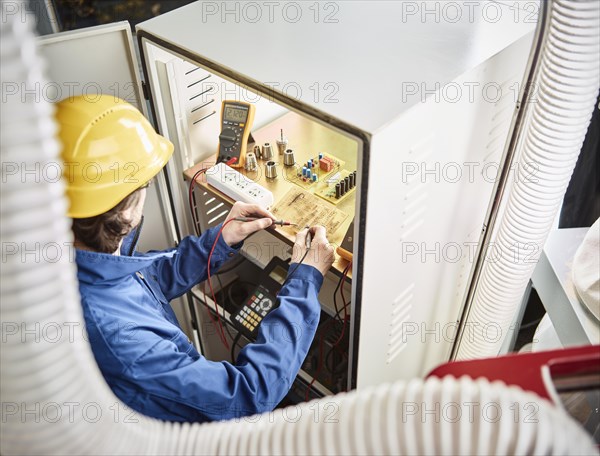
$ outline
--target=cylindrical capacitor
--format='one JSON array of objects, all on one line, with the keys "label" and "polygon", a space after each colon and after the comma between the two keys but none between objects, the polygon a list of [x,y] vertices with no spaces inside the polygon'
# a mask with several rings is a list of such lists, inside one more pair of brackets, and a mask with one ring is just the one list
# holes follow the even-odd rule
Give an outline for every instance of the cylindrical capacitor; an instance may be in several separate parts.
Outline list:
[{"label": "cylindrical capacitor", "polygon": [[287,148],[288,143],[287,139],[283,138],[281,140],[277,140],[276,142],[279,154],[279,155],[283,155],[285,151]]},{"label": "cylindrical capacitor", "polygon": [[319,160],[323,158],[324,154],[323,156],[323,153],[319,153],[318,158],[319,156]]},{"label": "cylindrical capacitor", "polygon": [[305,165],[302,169],[302,176],[305,177],[306,177],[307,172],[307,168]]},{"label": "cylindrical capacitor", "polygon": [[341,196],[341,187],[340,183],[337,183],[335,187],[335,195],[336,199],[339,199]]},{"label": "cylindrical capacitor", "polygon": [[351,189],[349,181],[349,177],[348,176],[344,179],[346,190],[349,191]]},{"label": "cylindrical capacitor", "polygon": [[354,188],[355,186],[355,184],[354,173],[352,173],[347,177],[349,177],[350,189]]},{"label": "cylindrical capacitor", "polygon": [[317,174],[316,173],[312,173],[312,180],[313,182],[317,182],[318,178]]},{"label": "cylindrical capacitor", "polygon": [[273,161],[268,161],[265,166],[265,174],[266,178],[271,179],[275,179],[277,176],[277,172],[276,163]]},{"label": "cylindrical capacitor", "polygon": [[287,149],[284,153],[284,158],[283,158],[285,167],[286,166],[292,166],[295,164],[295,160],[294,153],[292,149]]},{"label": "cylindrical capacitor", "polygon": [[257,161],[256,157],[254,153],[249,153],[246,155],[245,168],[248,171],[255,171],[257,168]]},{"label": "cylindrical capacitor", "polygon": [[272,147],[270,143],[265,143],[262,150],[262,159],[265,160],[273,160],[274,156]]},{"label": "cylindrical capacitor", "polygon": [[344,180],[341,180],[340,183],[340,192],[342,196],[346,193],[346,185]]},{"label": "cylindrical capacitor", "polygon": [[307,162],[307,168],[312,168],[312,159],[309,159]]}]

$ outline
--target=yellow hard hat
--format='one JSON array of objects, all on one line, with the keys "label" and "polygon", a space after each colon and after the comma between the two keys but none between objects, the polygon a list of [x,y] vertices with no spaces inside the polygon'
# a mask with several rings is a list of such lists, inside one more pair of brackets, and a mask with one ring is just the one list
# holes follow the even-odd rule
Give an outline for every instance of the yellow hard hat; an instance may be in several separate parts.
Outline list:
[{"label": "yellow hard hat", "polygon": [[151,180],[165,165],[173,153],[173,144],[162,136],[158,135],[143,114],[129,103],[111,95],[99,95],[92,98],[81,96],[70,97],[58,103],[56,117],[60,128],[59,137],[62,142],[62,156],[64,163],[64,173],[70,205],[68,215],[73,218],[84,218],[99,215],[113,208],[128,195]]}]

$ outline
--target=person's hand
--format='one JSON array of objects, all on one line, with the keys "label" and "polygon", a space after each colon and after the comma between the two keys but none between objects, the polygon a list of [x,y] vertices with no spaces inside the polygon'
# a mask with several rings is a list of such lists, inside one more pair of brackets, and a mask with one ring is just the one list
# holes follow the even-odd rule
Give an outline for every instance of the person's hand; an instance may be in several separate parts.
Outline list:
[{"label": "person's hand", "polygon": [[[293,249],[292,263],[299,263],[306,253],[306,256],[302,264],[310,265],[316,268],[324,276],[330,268],[335,260],[334,249],[328,241],[326,237],[326,229],[322,226],[316,226],[309,229],[305,228],[297,233],[295,243]],[[310,232],[312,239],[310,249],[307,249],[306,245],[307,237]]]},{"label": "person's hand", "polygon": [[254,217],[258,220],[243,222],[233,221],[225,226],[222,232],[223,239],[230,247],[242,241],[255,232],[270,227],[275,218],[271,213],[257,205],[239,202],[235,202],[224,223],[231,219],[238,217]]}]

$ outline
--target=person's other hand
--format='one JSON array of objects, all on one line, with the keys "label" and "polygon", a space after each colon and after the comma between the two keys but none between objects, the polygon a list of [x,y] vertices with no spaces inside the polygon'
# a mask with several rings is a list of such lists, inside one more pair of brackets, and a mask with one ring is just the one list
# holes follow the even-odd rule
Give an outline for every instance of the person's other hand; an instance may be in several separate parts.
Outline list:
[{"label": "person's other hand", "polygon": [[243,222],[234,221],[228,224],[223,228],[222,235],[225,242],[230,246],[232,246],[242,241],[255,232],[270,227],[275,219],[274,215],[257,205],[239,202],[235,202],[224,223],[231,219],[238,217],[254,217],[258,220]]},{"label": "person's other hand", "polygon": [[[332,265],[335,259],[334,250],[333,246],[329,243],[326,237],[326,229],[322,226],[316,226],[309,229],[305,228],[297,233],[293,251],[292,263],[299,263],[306,253],[303,263],[315,267],[324,276]],[[307,236],[309,232],[312,238],[310,249],[307,249],[306,244]]]}]

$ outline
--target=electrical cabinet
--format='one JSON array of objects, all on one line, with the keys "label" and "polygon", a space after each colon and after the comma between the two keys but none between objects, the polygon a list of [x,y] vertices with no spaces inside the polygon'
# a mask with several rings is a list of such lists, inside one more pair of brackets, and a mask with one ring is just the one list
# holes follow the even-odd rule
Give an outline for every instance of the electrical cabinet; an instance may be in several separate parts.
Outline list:
[{"label": "electrical cabinet", "polygon": [[[298,19],[265,15],[254,23],[244,16],[239,2],[197,2],[139,24],[136,29],[144,76],[145,92],[157,130],[175,144],[175,154],[164,170],[157,193],[157,215],[166,239],[178,240],[196,230],[188,205],[188,184],[192,171],[214,161],[218,148],[222,100],[236,100],[253,104],[256,109],[252,133],[257,143],[276,142],[281,128],[301,159],[323,152],[336,156],[350,171],[357,170],[356,189],[351,197],[338,204],[323,201],[347,215],[331,236],[341,244],[352,221],[352,270],[345,289],[348,306],[343,375],[334,370],[329,379],[343,377],[345,385],[313,384],[318,395],[421,375],[448,359],[489,204],[494,195],[496,174],[503,165],[503,152],[529,53],[535,23],[522,14],[518,21],[510,7],[498,2],[494,21],[479,9],[451,21],[407,13],[407,2],[349,2],[297,5],[303,12]],[[263,268],[274,255],[287,260],[294,238],[280,229],[251,237],[245,248],[249,268]],[[200,181],[193,195],[201,230],[222,222],[232,201]],[[339,259],[326,278],[320,297],[325,318],[336,313],[332,296],[346,263]],[[212,359],[228,359],[208,326],[200,323],[201,343]],[[220,308],[198,288],[191,297],[199,314],[217,309],[226,320],[230,311]],[[260,181],[273,187],[277,205],[295,185],[279,175],[277,182]],[[316,366],[308,366],[301,374],[307,384]],[[282,157],[276,157],[280,173],[285,171]],[[62,56],[78,66],[76,55]]]}]

